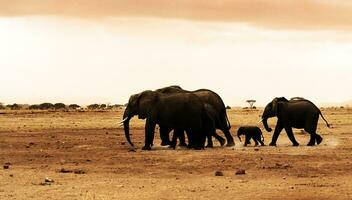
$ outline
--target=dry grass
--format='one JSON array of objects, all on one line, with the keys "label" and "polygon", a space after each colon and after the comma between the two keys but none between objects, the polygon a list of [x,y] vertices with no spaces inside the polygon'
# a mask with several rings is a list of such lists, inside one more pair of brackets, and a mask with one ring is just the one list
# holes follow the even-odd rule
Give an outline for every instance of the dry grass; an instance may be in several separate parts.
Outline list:
[{"label": "dry grass", "polygon": [[[135,152],[130,152],[123,133],[123,129],[117,127],[117,122],[121,120],[123,110],[102,112],[52,112],[12,111],[0,112],[0,164],[11,162],[10,170],[0,169],[0,199],[196,199],[352,199],[351,167],[352,137],[352,109],[323,109],[324,116],[335,128],[328,129],[320,118],[318,130],[324,138],[323,144],[315,147],[308,147],[304,145],[309,139],[308,134],[301,134],[299,130],[295,130],[297,139],[302,146],[292,148],[284,131],[280,136],[277,147],[245,148],[237,139],[235,148],[217,148],[196,151],[179,148],[172,150],[158,146],[160,141],[156,133],[154,151],[141,151],[140,147],[144,144],[144,121],[134,118],[131,123],[132,139],[139,149]],[[254,110],[232,109],[227,112],[232,125],[231,133],[235,135],[237,128],[243,125],[253,125],[257,123],[262,110]],[[87,174],[59,173],[61,168],[72,170],[81,168]],[[55,181],[51,186],[39,185],[47,176]],[[239,169],[246,169],[246,175],[238,176],[233,173]],[[271,135],[263,130],[266,144],[270,141]],[[224,173],[224,177],[215,177],[214,172],[220,170]],[[270,125],[274,127],[275,119],[270,119]]]}]

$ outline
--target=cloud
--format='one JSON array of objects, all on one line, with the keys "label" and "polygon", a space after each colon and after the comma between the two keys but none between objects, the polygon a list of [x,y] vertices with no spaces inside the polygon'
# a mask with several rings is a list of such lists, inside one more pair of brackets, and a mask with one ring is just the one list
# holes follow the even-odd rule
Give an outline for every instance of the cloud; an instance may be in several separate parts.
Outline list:
[{"label": "cloud", "polygon": [[343,30],[352,28],[352,3],[348,1],[338,0],[334,1],[322,0],[249,0],[197,0],[193,1],[187,0],[175,0],[171,1],[159,0],[58,0],[0,0],[0,16],[56,15],[67,17],[80,17],[90,19],[98,19],[106,17],[144,17],[171,18],[191,20],[212,21],[238,22],[251,24],[256,26],[280,29],[308,29],[312,30],[327,29],[339,29]]}]

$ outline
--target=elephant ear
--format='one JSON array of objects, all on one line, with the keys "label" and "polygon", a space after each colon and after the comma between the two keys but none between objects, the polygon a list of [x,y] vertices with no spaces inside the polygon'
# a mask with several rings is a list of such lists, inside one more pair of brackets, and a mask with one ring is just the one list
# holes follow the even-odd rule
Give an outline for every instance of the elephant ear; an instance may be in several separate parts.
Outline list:
[{"label": "elephant ear", "polygon": [[275,115],[276,117],[279,109],[279,103],[288,102],[288,100],[284,97],[279,97],[275,98],[272,102],[272,113],[276,114]]},{"label": "elephant ear", "polygon": [[139,119],[143,119],[147,118],[147,117],[155,105],[156,102],[158,98],[158,95],[155,93],[157,92],[149,91],[145,91],[140,94],[138,98],[138,115]]},{"label": "elephant ear", "polygon": [[272,113],[276,116],[277,115],[278,107],[278,98],[274,98],[272,102]]}]

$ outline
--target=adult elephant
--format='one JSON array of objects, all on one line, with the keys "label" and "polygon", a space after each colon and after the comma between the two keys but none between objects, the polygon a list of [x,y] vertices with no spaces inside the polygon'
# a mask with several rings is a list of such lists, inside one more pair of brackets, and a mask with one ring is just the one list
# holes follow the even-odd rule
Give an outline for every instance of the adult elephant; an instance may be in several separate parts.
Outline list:
[{"label": "adult elephant", "polygon": [[[179,86],[176,85],[172,86],[161,88],[155,91],[168,94],[177,93],[191,93],[197,95],[203,102],[203,103],[211,105],[215,111],[216,115],[217,121],[215,124],[216,129],[220,129],[224,134],[227,140],[227,146],[233,146],[235,145],[234,140],[229,130],[230,130],[231,126],[228,119],[225,105],[222,100],[220,96],[216,93],[208,89],[201,89],[193,91],[190,91],[184,90]],[[222,145],[222,137],[218,136],[215,132],[212,135],[216,137]],[[168,140],[168,138],[164,138],[164,140]]]},{"label": "adult elephant", "polygon": [[129,121],[133,116],[138,115],[139,119],[146,119],[145,130],[145,144],[142,150],[150,150],[153,143],[154,135],[154,130],[157,123],[160,127],[160,129],[165,129],[186,130],[188,134],[189,145],[198,149],[204,148],[205,138],[208,133],[202,130],[202,122],[210,119],[208,117],[205,111],[203,103],[199,97],[191,93],[186,93],[164,94],[159,92],[147,90],[141,93],[137,94],[131,96],[123,116],[123,120],[125,136],[130,145],[134,146],[130,139],[129,128]]},{"label": "adult elephant", "polygon": [[[202,129],[207,135],[208,142],[207,147],[213,148],[212,136],[214,136],[220,143],[222,147],[225,143],[225,139],[218,135],[216,132],[215,124],[219,124],[220,122],[217,111],[216,111],[212,105],[205,103],[204,104],[204,109],[206,113],[208,119],[203,119],[202,124]],[[175,128],[173,136],[172,141],[170,141],[169,136],[169,134],[173,129],[169,127],[160,127],[160,137],[162,141],[161,145],[164,146],[168,145],[173,148],[176,148],[177,139],[178,137],[180,141],[179,146],[188,146],[186,145],[184,132],[187,130],[178,129],[177,131]]]},{"label": "adult elephant", "polygon": [[285,129],[289,139],[293,144],[293,146],[298,146],[299,144],[296,140],[292,132],[292,128],[302,128],[310,134],[310,142],[306,145],[311,146],[321,143],[323,139],[320,135],[316,133],[317,125],[320,115],[326,123],[329,128],[330,126],[323,116],[319,108],[310,101],[303,98],[294,98],[290,100],[290,101],[283,97],[279,98],[274,98],[265,108],[262,117],[262,121],[265,128],[269,133],[273,130],[268,126],[267,119],[273,117],[277,117],[277,122],[270,146],[276,146],[276,142],[281,131]]}]

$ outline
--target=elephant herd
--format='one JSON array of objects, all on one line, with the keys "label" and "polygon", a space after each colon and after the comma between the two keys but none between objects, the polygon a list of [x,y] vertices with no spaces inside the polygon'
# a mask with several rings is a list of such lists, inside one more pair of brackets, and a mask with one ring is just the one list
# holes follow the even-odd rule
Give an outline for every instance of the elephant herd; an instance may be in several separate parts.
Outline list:
[{"label": "elephant herd", "polygon": [[[179,145],[197,149],[204,149],[207,140],[207,147],[213,147],[212,137],[215,137],[221,145],[231,146],[235,145],[234,140],[230,132],[231,126],[226,111],[226,107],[220,96],[216,93],[207,89],[201,89],[193,91],[188,91],[183,89],[179,86],[169,86],[154,91],[148,90],[131,96],[123,115],[123,120],[119,123],[124,126],[125,136],[130,145],[134,146],[130,138],[129,123],[131,118],[137,115],[139,119],[145,119],[145,143],[142,150],[150,150],[153,145],[154,135],[156,124],[160,129],[161,146],[168,145],[175,149],[177,142],[179,138]],[[308,145],[320,144],[322,140],[321,136],[316,133],[317,124],[320,114],[329,126],[319,110],[312,102],[302,98],[294,98],[290,100],[283,98],[276,98],[265,107],[262,117],[262,121],[265,128],[269,133],[271,130],[267,123],[267,118],[277,117],[278,121],[270,145],[275,146],[278,137],[282,129],[285,129],[289,138],[295,147],[298,145],[292,132],[292,128],[302,128],[311,135]],[[217,128],[224,133],[226,140],[215,132]],[[169,135],[172,130],[173,134],[171,141]],[[188,145],[185,140],[185,132],[187,136]],[[246,139],[246,144],[250,141]]]}]

